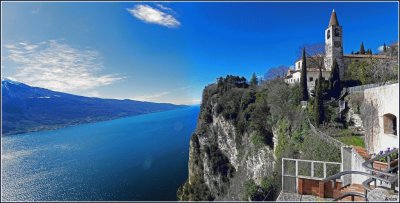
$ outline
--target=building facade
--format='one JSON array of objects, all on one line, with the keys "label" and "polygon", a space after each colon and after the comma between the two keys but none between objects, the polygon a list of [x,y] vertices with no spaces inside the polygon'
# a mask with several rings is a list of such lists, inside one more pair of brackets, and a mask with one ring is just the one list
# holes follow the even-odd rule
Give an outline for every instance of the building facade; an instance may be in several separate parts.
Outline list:
[{"label": "building facade", "polygon": [[399,130],[399,83],[394,84],[381,86],[364,90],[364,101],[374,107],[377,115],[376,122],[374,122],[370,133],[366,133],[365,141],[367,149],[369,153],[379,153],[380,151],[384,151],[389,147],[394,147],[398,148],[399,146],[398,134]]},{"label": "building facade", "polygon": [[[328,26],[325,31],[325,54],[321,54],[313,56],[309,56],[306,58],[307,66],[307,84],[309,91],[313,90],[315,87],[315,81],[318,77],[319,71],[321,68],[322,76],[325,80],[329,79],[332,66],[334,61],[338,62],[340,77],[343,78],[346,69],[348,65],[354,62],[358,62],[363,60],[380,59],[386,60],[390,57],[383,55],[361,54],[349,54],[345,55],[343,52],[343,30],[341,25],[340,25],[335,11],[333,9]],[[285,78],[285,83],[291,84],[300,83],[302,58],[301,58],[295,62],[293,68],[289,69]]]}]

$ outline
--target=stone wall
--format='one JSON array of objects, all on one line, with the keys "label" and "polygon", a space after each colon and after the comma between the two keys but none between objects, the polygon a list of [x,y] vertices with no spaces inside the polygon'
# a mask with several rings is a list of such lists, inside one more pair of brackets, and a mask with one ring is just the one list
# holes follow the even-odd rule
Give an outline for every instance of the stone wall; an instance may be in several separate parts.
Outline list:
[{"label": "stone wall", "polygon": [[[398,138],[399,126],[399,84],[398,83],[394,84],[388,85],[367,89],[364,92],[364,101],[372,105],[377,109],[378,115],[378,124],[374,130],[373,134],[366,137],[366,141],[370,143],[367,144],[367,150],[371,153],[377,153],[381,150],[386,150],[387,147],[399,147],[399,142]],[[385,114],[391,114],[396,116],[397,135],[384,133],[384,118],[383,120]],[[372,135],[372,141],[370,140]]]}]

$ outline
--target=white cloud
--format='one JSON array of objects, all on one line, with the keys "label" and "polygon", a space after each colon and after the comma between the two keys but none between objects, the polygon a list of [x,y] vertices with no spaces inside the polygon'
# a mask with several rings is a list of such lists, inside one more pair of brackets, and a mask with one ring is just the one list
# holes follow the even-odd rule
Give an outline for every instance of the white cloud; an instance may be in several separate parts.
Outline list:
[{"label": "white cloud", "polygon": [[152,102],[166,103],[183,104],[190,105],[194,104],[198,104],[202,101],[199,99],[195,97],[197,96],[190,96],[188,93],[193,91],[196,87],[197,86],[189,85],[191,86],[186,86],[180,87],[166,91],[153,93],[154,94],[149,94],[131,97],[130,99],[134,100]]},{"label": "white cloud", "polygon": [[164,96],[170,93],[169,91],[163,91],[165,92],[161,92],[147,95],[143,95],[136,97],[132,98],[133,100],[144,101],[157,101]]},{"label": "white cloud", "polygon": [[19,81],[33,86],[37,86],[53,90],[78,94],[97,87],[110,84],[124,77],[113,74],[100,75],[99,73],[103,68],[100,54],[96,51],[73,48],[67,44],[60,43],[55,40],[50,40],[34,44],[26,42],[11,44],[5,46],[8,52],[7,59],[17,64],[16,71],[12,77]]},{"label": "white cloud", "polygon": [[382,52],[383,50],[383,45],[378,47],[378,51]]},{"label": "white cloud", "polygon": [[172,9],[161,4],[156,4],[156,6],[163,10],[169,11],[175,13]]},{"label": "white cloud", "polygon": [[[131,9],[127,9],[133,16],[147,23],[151,23],[161,25],[170,28],[176,27],[180,26],[181,23],[173,16],[172,15],[147,5],[144,5],[140,4]],[[159,6],[161,9],[166,11],[173,12],[173,10],[167,7],[163,6],[162,7],[162,8]]]}]

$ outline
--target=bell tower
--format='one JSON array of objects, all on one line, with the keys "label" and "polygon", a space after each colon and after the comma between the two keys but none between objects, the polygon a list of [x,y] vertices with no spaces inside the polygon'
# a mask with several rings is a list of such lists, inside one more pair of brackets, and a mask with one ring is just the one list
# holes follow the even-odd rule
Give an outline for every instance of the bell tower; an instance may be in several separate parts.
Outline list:
[{"label": "bell tower", "polygon": [[342,28],[339,24],[335,10],[333,10],[330,19],[328,27],[325,31],[325,51],[324,66],[326,70],[331,70],[331,68],[334,60],[335,58],[337,62],[339,67],[340,75],[342,78],[344,71],[343,51]]}]

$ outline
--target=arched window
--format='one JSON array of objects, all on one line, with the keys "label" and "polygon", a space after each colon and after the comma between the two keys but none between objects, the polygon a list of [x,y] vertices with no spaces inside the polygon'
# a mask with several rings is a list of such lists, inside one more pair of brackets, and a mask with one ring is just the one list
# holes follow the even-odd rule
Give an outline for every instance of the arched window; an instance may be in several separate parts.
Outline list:
[{"label": "arched window", "polygon": [[397,135],[397,119],[395,115],[388,113],[383,116],[384,128],[384,133],[386,134],[390,134]]},{"label": "arched window", "polygon": [[338,28],[335,28],[335,36],[338,36],[336,37],[340,36],[340,32]]}]

